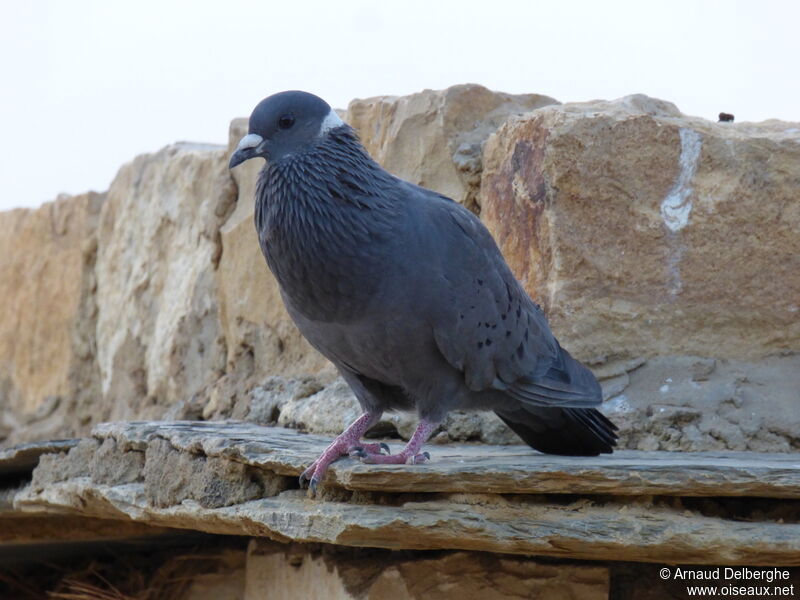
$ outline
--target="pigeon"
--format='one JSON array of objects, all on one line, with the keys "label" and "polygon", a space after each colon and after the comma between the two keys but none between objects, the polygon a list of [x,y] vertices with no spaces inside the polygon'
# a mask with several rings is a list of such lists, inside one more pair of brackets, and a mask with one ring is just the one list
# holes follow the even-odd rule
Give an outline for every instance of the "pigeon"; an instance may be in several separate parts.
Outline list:
[{"label": "pigeon", "polygon": [[[393,176],[370,157],[353,129],[320,97],[301,91],[286,91],[265,98],[253,109],[247,132],[230,158],[230,169],[253,157],[267,160],[257,178],[254,218],[261,250],[276,280],[289,315],[310,344],[331,361],[356,396],[363,412],[299,477],[313,495],[331,463],[345,455],[373,464],[421,464],[431,457],[421,449],[451,410],[492,410],[532,449],[551,454],[588,457],[611,452],[617,441],[616,426],[595,408],[603,402],[600,385],[590,370],[571,357],[554,336],[540,307],[530,298],[511,271],[488,230],[473,213],[447,197]],[[390,454],[387,444],[361,443],[361,439],[387,409],[417,411],[419,425],[401,452]]]}]

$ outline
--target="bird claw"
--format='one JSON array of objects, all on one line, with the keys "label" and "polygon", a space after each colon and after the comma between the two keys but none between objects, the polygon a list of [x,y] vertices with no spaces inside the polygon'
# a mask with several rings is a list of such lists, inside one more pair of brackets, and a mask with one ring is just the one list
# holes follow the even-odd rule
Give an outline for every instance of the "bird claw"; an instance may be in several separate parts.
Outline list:
[{"label": "bird claw", "polygon": [[363,460],[370,455],[383,455],[383,451],[385,451],[387,455],[391,454],[389,446],[386,443],[382,442],[380,443],[376,443],[353,446],[348,449],[348,454],[351,458]]},{"label": "bird claw", "polygon": [[361,447],[353,447],[349,452],[349,456],[352,458],[357,458],[362,459],[367,457],[368,453]]},{"label": "bird claw", "polygon": [[314,464],[306,470],[299,476],[299,481],[300,489],[308,489],[308,493],[309,497],[315,497],[319,483],[319,478],[313,475]]},{"label": "bird claw", "polygon": [[339,456],[331,460],[320,462],[324,455],[318,459],[303,471],[299,478],[300,489],[308,489],[308,496],[312,498],[316,496],[318,486],[323,478],[329,464],[342,456],[348,456],[369,463],[370,457],[379,456],[385,456],[382,451],[385,451],[387,456],[391,454],[388,444],[382,442],[365,444],[359,446],[351,446]]},{"label": "bird claw", "polygon": [[316,495],[317,487],[319,483],[319,479],[314,474],[316,463],[315,463],[303,471],[299,478],[300,489],[308,489],[310,497],[314,497]]},{"label": "bird claw", "polygon": [[426,451],[421,453],[414,456],[410,456],[407,460],[405,464],[414,465],[422,464],[430,460],[430,454]]}]

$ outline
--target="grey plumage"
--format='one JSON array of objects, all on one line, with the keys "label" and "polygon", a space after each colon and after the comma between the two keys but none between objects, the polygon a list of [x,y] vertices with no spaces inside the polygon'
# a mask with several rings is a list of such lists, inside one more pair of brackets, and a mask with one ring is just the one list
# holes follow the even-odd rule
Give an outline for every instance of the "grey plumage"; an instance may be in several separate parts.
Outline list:
[{"label": "grey plumage", "polygon": [[544,314],[517,282],[488,231],[471,212],[446,197],[391,176],[369,157],[351,128],[338,120],[325,102],[304,92],[285,92],[263,100],[251,117],[250,132],[231,159],[231,166],[256,155],[268,159],[257,183],[255,221],[261,247],[291,316],[308,341],[335,364],[369,415],[392,409],[415,409],[423,420],[438,424],[451,409],[491,409],[531,446],[548,453],[590,455],[611,451],[616,439],[615,426],[594,408],[602,401],[600,386],[592,373],[562,349],[548,327]]}]

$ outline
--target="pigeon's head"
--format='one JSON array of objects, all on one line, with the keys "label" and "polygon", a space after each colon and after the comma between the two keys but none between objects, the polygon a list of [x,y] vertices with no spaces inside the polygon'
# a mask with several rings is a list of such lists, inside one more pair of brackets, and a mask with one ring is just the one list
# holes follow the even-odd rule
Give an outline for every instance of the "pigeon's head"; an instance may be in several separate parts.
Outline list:
[{"label": "pigeon's head", "polygon": [[250,116],[248,134],[241,139],[230,160],[229,167],[232,168],[245,161],[260,156],[268,161],[273,161],[305,149],[315,144],[331,130],[344,124],[335,111],[323,100],[312,94],[300,91],[286,91],[267,97],[257,105]]}]

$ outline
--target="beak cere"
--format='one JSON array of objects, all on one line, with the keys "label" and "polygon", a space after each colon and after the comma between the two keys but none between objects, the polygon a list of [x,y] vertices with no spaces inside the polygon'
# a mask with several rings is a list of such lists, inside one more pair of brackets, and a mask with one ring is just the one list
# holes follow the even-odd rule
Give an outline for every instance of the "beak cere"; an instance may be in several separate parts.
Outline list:
[{"label": "beak cere", "polygon": [[258,155],[258,148],[265,140],[259,135],[251,133],[242,138],[239,143],[236,150],[231,157],[229,164],[229,168],[231,169],[245,161]]}]

